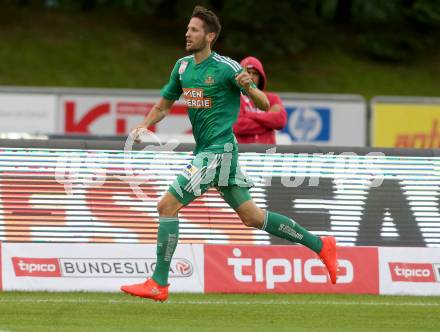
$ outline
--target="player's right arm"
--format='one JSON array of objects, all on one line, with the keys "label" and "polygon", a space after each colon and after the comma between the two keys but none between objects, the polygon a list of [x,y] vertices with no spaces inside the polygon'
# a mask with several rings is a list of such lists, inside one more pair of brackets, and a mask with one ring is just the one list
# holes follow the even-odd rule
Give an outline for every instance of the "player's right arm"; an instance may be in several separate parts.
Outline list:
[{"label": "player's right arm", "polygon": [[178,71],[181,64],[181,60],[178,60],[175,65],[171,73],[170,78],[167,84],[162,88],[161,93],[161,97],[146,116],[143,122],[135,127],[130,134],[136,142],[140,142],[139,136],[142,131],[148,130],[149,127],[157,123],[163,119],[170,111],[176,99],[177,101],[182,93],[182,89],[181,85]]},{"label": "player's right arm", "polygon": [[148,130],[149,127],[157,123],[163,119],[170,111],[175,100],[169,100],[162,97],[158,101],[146,116],[143,122],[138,125],[132,129],[130,134],[136,142],[140,142],[139,136],[142,131]]},{"label": "player's right arm", "polygon": [[174,100],[169,100],[165,98],[161,97],[158,102],[154,105],[150,112],[148,113],[143,122],[144,126],[148,128],[149,127],[155,124],[163,119],[170,111],[174,102]]}]

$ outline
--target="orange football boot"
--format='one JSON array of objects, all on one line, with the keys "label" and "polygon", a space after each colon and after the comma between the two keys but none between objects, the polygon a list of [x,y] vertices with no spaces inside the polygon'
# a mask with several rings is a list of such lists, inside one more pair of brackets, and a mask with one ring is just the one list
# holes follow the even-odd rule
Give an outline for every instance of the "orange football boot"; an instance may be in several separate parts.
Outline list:
[{"label": "orange football boot", "polygon": [[327,268],[332,284],[336,284],[337,280],[338,263],[337,260],[337,247],[335,238],[332,235],[327,237],[321,237],[323,245],[321,250],[319,256],[321,260]]},{"label": "orange football boot", "polygon": [[153,279],[149,278],[144,283],[129,285],[123,285],[120,289],[124,292],[134,296],[151,299],[155,301],[159,301],[163,302],[168,299],[168,289],[169,285],[162,286],[155,282]]}]

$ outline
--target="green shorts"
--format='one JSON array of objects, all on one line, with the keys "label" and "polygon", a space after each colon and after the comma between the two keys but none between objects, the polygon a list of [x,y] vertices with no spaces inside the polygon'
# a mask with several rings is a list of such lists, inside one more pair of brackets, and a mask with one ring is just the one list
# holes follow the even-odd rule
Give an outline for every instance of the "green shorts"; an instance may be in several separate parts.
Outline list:
[{"label": "green shorts", "polygon": [[238,162],[238,151],[223,153],[216,153],[202,152],[196,155],[194,159],[185,167],[183,171],[170,186],[168,190],[176,199],[184,205],[187,205],[198,197],[204,194],[210,187],[215,187],[227,203],[234,209],[235,209],[244,202],[251,199],[249,192],[249,188],[253,186],[252,180],[244,174]]}]

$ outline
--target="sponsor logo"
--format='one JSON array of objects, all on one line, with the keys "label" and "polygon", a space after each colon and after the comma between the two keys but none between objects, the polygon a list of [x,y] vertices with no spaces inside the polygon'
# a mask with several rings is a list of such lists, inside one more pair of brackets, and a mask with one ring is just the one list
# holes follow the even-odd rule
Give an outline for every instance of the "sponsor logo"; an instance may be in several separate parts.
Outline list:
[{"label": "sponsor logo", "polygon": [[[135,278],[152,276],[155,268],[155,259],[143,258],[34,258],[12,257],[15,274],[18,277],[42,277],[85,278],[110,278],[131,277]],[[192,263],[186,259],[178,258],[172,260],[170,268],[170,277],[175,278],[188,277],[192,276],[194,271]]]},{"label": "sponsor logo", "polygon": [[12,262],[14,269],[16,277],[61,277],[61,271],[59,261],[57,258],[30,258],[16,257],[12,257]]},{"label": "sponsor logo", "polygon": [[440,104],[414,100],[414,102],[406,103],[376,102],[373,107],[374,119],[373,129],[374,127],[373,136],[374,146],[381,147],[416,148],[436,148],[440,147],[440,125],[439,118]]},{"label": "sponsor logo", "polygon": [[192,275],[193,271],[193,268],[191,264],[187,261],[182,260],[178,262],[177,262],[175,266],[177,271],[183,276],[188,276]]},{"label": "sponsor logo", "polygon": [[160,292],[158,288],[157,287],[153,287],[151,290],[151,294],[153,295],[157,295],[161,293]]},{"label": "sponsor logo", "polygon": [[388,264],[391,276],[392,282],[434,282],[439,281],[436,275],[434,268],[434,264],[430,263],[411,263],[393,262],[389,262]]},{"label": "sponsor logo", "polygon": [[440,147],[440,130],[438,123],[438,119],[433,119],[431,122],[431,127],[429,130],[417,132],[409,133],[397,133],[395,141],[394,146],[398,148],[436,148]]},{"label": "sponsor logo", "polygon": [[197,168],[191,164],[188,164],[183,171],[183,176],[188,179],[190,179],[194,174],[197,170]]},{"label": "sponsor logo", "polygon": [[[327,283],[328,279],[327,272],[322,262],[318,259],[295,259],[291,260],[282,258],[271,258],[267,259],[259,258],[241,258],[242,252],[238,247],[232,250],[233,257],[227,259],[227,264],[233,268],[233,273],[235,280],[243,283],[264,282],[267,289],[274,289],[277,283],[300,283],[304,280],[310,283]],[[349,260],[338,260],[341,270],[344,270],[344,274],[338,276],[338,284],[351,283],[354,279],[353,266]]]},{"label": "sponsor logo", "polygon": [[[259,293],[272,292],[295,293],[353,293],[378,294],[379,288],[378,253],[377,248],[352,248],[340,247],[338,260],[340,267],[338,273],[338,281],[337,285],[332,285],[329,279],[327,270],[321,261],[309,249],[299,246],[233,246],[205,245],[205,292],[244,293]],[[222,280],[221,284],[217,280]]]},{"label": "sponsor logo", "polygon": [[300,107],[296,108],[286,108],[288,115],[288,123],[286,127],[283,131],[288,133],[293,141],[309,142],[314,141],[328,141],[330,138],[330,130],[331,110],[327,108],[309,107]]},{"label": "sponsor logo", "polygon": [[[63,118],[64,133],[109,134],[116,134],[120,135],[127,134],[133,126],[139,122],[154,106],[154,102],[133,102],[123,98],[113,101],[111,97],[95,100],[91,102],[86,98],[78,98],[66,99],[63,103],[64,120]],[[187,112],[187,107],[179,104],[174,104],[169,115],[175,119],[186,118]],[[155,131],[157,126],[152,126],[150,130]]]},{"label": "sponsor logo", "polygon": [[178,72],[181,76],[182,75],[186,69],[188,65],[188,61],[181,61]]},{"label": "sponsor logo", "polygon": [[212,103],[211,102],[211,98],[205,98],[204,95],[204,90],[199,88],[183,88],[183,95],[186,105],[190,108],[211,108]]},{"label": "sponsor logo", "polygon": [[109,115],[111,111],[111,107],[109,102],[104,102],[93,107],[85,112],[79,119],[76,118],[78,117],[77,113],[84,113],[84,112],[77,112],[77,103],[74,101],[65,101],[65,118],[64,129],[65,133],[91,133],[92,124],[98,120],[98,118],[104,117]]}]

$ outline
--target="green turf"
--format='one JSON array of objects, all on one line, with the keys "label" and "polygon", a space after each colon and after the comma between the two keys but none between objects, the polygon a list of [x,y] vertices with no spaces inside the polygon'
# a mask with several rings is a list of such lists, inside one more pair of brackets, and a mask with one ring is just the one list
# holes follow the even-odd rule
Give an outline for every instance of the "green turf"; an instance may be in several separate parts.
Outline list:
[{"label": "green turf", "polygon": [[[176,59],[184,55],[184,32],[185,22],[169,22],[126,13],[102,12],[82,13],[32,9],[2,6],[0,12],[0,85],[135,88],[159,89],[166,81]],[[440,51],[433,49],[406,63],[374,62],[357,49],[354,36],[340,30],[325,30],[316,33],[314,44],[301,54],[271,61],[269,56],[262,58],[269,76],[268,89],[279,91],[335,93],[352,93],[361,94],[368,98],[379,94],[438,96],[440,83]],[[229,26],[223,26],[226,32]]]},{"label": "green turf", "polygon": [[423,332],[440,331],[440,297],[357,296],[353,295],[234,295],[172,294],[167,303],[157,303],[120,294],[110,293],[79,293],[5,292],[0,294],[0,331],[195,331],[237,331],[241,332],[268,331],[333,331],[394,331]]}]

